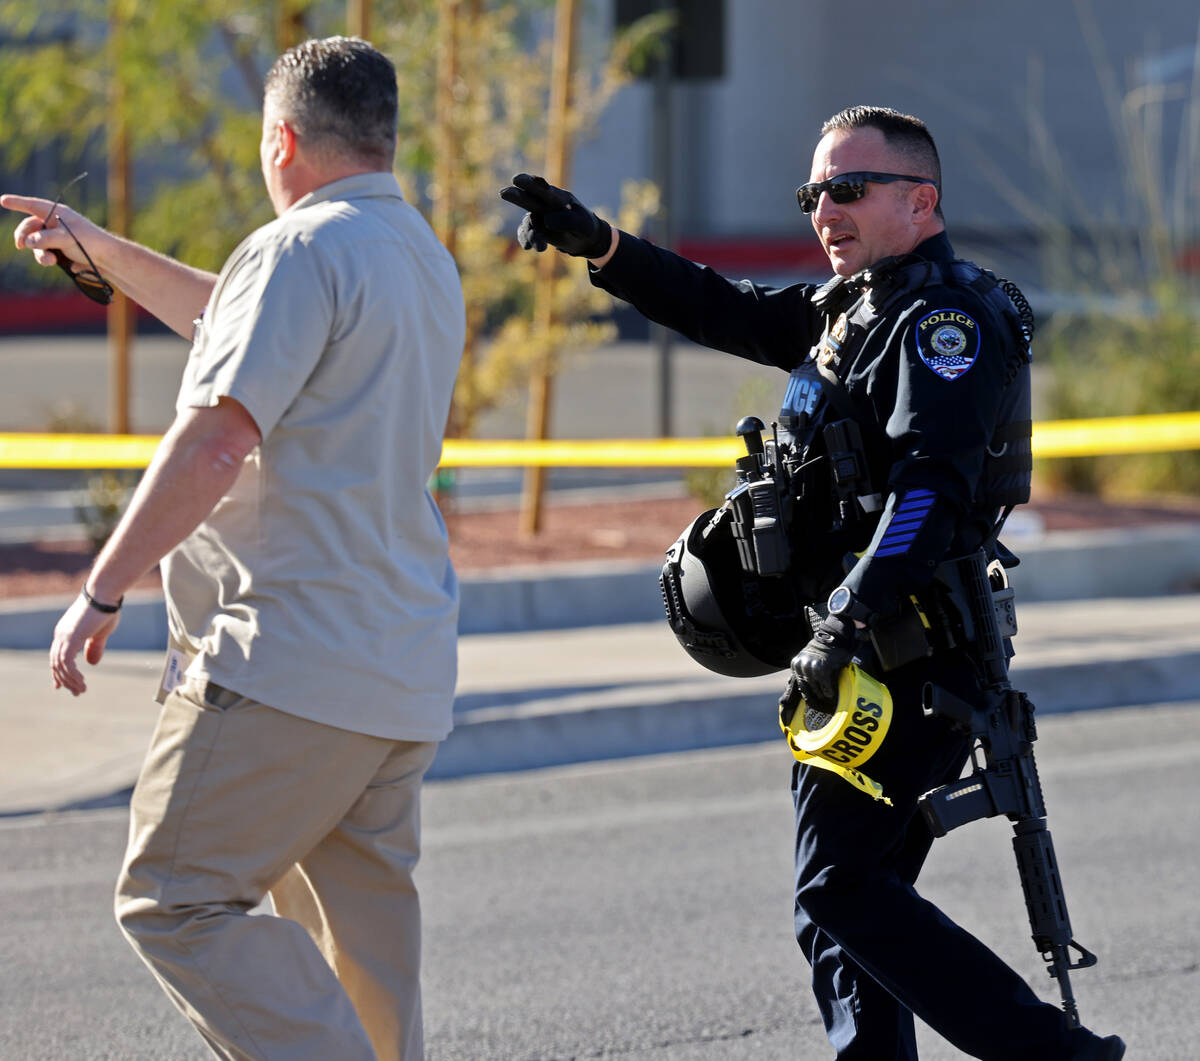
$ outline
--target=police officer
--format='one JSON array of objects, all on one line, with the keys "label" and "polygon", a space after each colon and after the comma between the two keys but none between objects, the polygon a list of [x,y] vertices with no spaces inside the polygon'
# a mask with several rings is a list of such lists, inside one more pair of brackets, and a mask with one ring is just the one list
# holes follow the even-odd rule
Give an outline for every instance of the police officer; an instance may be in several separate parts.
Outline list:
[{"label": "police officer", "polygon": [[[827,1034],[841,1061],[916,1060],[914,1014],[968,1055],[988,1059],[1120,1059],[1123,1041],[1070,1026],[1063,1011],[1038,999],[1019,975],[913,889],[933,838],[917,807],[918,796],[958,777],[969,755],[969,738],[921,710],[921,688],[930,681],[976,703],[982,694],[979,673],[966,650],[949,643],[905,655],[906,638],[888,640],[910,602],[927,592],[940,562],[982,549],[996,556],[998,524],[1010,506],[1029,500],[1030,471],[1029,311],[1019,293],[970,263],[957,261],[943,227],[939,155],[924,122],[888,108],[852,107],[827,120],[814,154],[811,178],[797,193],[836,275],[827,283],[775,289],[734,281],[610,226],[569,193],[523,173],[499,194],[526,211],[517,235],[523,249],[557,249],[589,260],[592,283],[702,345],[781,368],[790,374],[776,433],[792,481],[789,525],[794,584],[813,608],[814,629],[798,623],[792,681],[809,705],[828,708],[836,701],[838,675],[853,658],[883,675],[895,703],[892,726],[870,769],[892,802],[875,801],[833,773],[797,763],[793,775],[796,827],[795,925]],[[852,423],[862,438],[851,490],[830,461],[827,427]]]}]

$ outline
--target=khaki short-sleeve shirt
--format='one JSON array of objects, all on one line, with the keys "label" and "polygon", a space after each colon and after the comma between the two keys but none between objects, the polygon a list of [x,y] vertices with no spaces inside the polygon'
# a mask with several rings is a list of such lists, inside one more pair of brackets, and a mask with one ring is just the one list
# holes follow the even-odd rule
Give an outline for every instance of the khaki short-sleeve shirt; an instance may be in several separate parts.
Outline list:
[{"label": "khaki short-sleeve shirt", "polygon": [[442,739],[450,730],[456,671],[457,583],[449,560],[446,528],[426,485],[437,464],[464,337],[463,297],[455,263],[388,173],[369,173],[334,182],[305,197],[243,241],[224,266],[197,329],[176,408],[214,406],[222,396],[238,400],[254,418],[264,440],[247,458],[234,485],[201,525],[162,562],[173,653],[167,670],[199,676],[282,711],[357,732],[413,741]]}]

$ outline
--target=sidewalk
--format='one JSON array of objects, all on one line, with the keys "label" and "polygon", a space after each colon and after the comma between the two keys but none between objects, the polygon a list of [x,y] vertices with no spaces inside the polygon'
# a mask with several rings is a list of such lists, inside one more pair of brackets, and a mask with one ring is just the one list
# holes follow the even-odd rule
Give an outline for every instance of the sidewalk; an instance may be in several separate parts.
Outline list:
[{"label": "sidewalk", "polygon": [[[533,768],[567,762],[778,739],[774,705],[784,680],[782,674],[748,680],[728,679],[703,670],[682,652],[662,620],[570,629],[464,635],[461,641],[456,729],[440,751],[430,775],[439,778]],[[162,660],[158,651],[112,651],[88,676],[89,692],[78,699],[51,689],[44,648],[0,651],[0,813],[11,814],[120,801],[134,779],[157,715],[152,696]],[[1035,603],[1022,606],[1013,681],[1032,696],[1041,713],[1200,698],[1200,594],[1163,597]]]}]

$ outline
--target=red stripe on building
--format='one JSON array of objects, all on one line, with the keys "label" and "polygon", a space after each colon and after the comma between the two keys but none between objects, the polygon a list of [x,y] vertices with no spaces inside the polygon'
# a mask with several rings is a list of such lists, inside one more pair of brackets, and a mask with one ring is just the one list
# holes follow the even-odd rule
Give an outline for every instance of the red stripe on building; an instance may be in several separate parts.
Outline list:
[{"label": "red stripe on building", "polygon": [[683,257],[709,266],[719,272],[728,274],[798,272],[821,275],[830,271],[828,261],[815,237],[783,238],[684,238],[679,241],[676,249]]},{"label": "red stripe on building", "polygon": [[[81,330],[104,330],[107,318],[107,308],[72,290],[63,292],[45,292],[0,295],[0,332],[16,333],[59,332]],[[135,307],[139,319],[150,320],[155,319],[140,307]]]}]

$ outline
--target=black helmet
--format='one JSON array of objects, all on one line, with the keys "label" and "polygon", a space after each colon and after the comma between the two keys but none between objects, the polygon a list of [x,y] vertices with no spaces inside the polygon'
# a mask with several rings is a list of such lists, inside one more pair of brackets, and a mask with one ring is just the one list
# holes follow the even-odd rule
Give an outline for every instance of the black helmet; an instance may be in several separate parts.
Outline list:
[{"label": "black helmet", "polygon": [[701,665],[717,673],[737,677],[760,676],[783,670],[811,636],[811,626],[787,576],[766,578],[743,571],[732,529],[732,517],[728,509],[710,509],[700,515],[687,527],[667,553],[660,580],[668,624],[687,653]]}]

